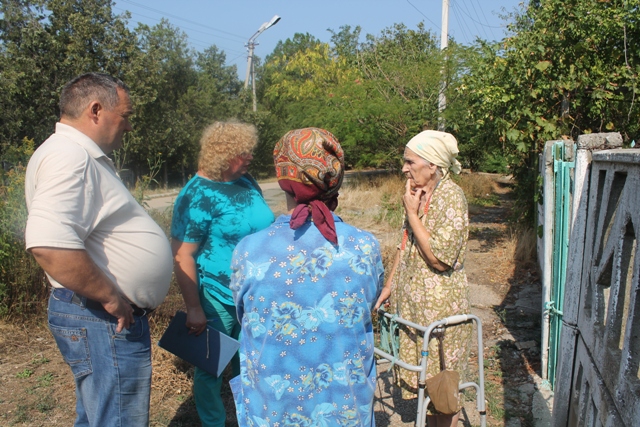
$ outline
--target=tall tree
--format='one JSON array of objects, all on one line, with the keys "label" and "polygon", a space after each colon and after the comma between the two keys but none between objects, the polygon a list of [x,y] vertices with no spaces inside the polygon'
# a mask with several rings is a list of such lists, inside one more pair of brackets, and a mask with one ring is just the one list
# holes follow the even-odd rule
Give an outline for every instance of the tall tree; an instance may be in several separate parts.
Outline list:
[{"label": "tall tree", "polygon": [[627,140],[638,138],[640,110],[637,102],[638,78],[640,71],[640,52],[635,48],[640,40],[639,0],[566,0],[541,0],[531,3],[527,9],[516,15],[514,23],[509,27],[513,34],[498,46],[483,45],[481,58],[473,72],[466,76],[464,88],[470,99],[469,119],[476,127],[477,133],[488,139],[487,132],[497,132],[495,140],[501,142],[512,159],[512,168],[519,178],[522,212],[530,218],[533,211],[531,194],[535,193],[535,163],[545,141],[557,139],[563,135],[575,139],[579,134],[606,131],[620,131]]},{"label": "tall tree", "polygon": [[0,5],[3,18],[0,28],[1,54],[0,65],[3,77],[0,81],[0,88],[3,94],[3,119],[0,125],[0,137],[3,145],[18,143],[24,137],[33,138],[38,145],[51,133],[58,118],[57,102],[62,85],[74,76],[91,71],[102,71],[119,77],[126,81],[128,77],[135,74],[138,54],[135,37],[126,24],[127,16],[114,16],[110,0],[5,0]]},{"label": "tall tree", "polygon": [[136,133],[129,138],[125,147],[126,154],[135,169],[134,173],[137,178],[162,164],[162,182],[166,187],[169,177],[169,169],[176,165],[183,164],[183,157],[193,150],[187,148],[192,139],[188,129],[184,124],[185,111],[182,107],[185,103],[183,99],[188,93],[189,88],[197,82],[197,76],[194,66],[193,54],[188,47],[186,34],[163,19],[160,23],[152,27],[140,24],[136,30],[140,46],[146,57],[147,69],[152,72],[144,77],[153,95],[149,101],[137,107],[133,124],[136,128]]}]

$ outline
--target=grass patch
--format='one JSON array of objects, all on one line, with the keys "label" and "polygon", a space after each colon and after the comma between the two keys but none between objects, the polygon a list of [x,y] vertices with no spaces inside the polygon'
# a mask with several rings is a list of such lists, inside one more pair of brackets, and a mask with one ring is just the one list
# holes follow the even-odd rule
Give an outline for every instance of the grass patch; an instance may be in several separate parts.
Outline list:
[{"label": "grass patch", "polygon": [[502,308],[495,308],[494,311],[504,326],[505,325],[507,324],[507,313],[506,309]]},{"label": "grass patch", "polygon": [[31,417],[29,413],[29,406],[24,404],[18,404],[16,410],[14,417],[14,419],[11,425],[19,424],[23,424],[28,422],[31,421]]},{"label": "grass patch", "polygon": [[35,355],[32,360],[31,363],[33,366],[39,366],[50,362],[50,360],[42,355]]},{"label": "grass patch", "polygon": [[482,197],[476,197],[468,199],[468,204],[473,205],[484,207],[489,207],[500,206],[499,196],[493,193],[492,194],[488,194]]},{"label": "grass patch", "polygon": [[498,198],[495,192],[495,188],[496,184],[492,176],[483,174],[461,174],[459,175],[453,175],[452,179],[461,187],[469,203],[490,206],[496,206],[490,202],[498,203]]},{"label": "grass patch", "polygon": [[30,369],[26,368],[15,375],[19,378],[20,378],[24,379],[29,378],[33,375],[34,371]]},{"label": "grass patch", "polygon": [[504,404],[503,399],[504,393],[504,389],[503,385],[499,382],[495,381],[489,381],[485,380],[485,395],[487,407],[487,410],[491,417],[497,420],[503,420],[505,415]]},{"label": "grass patch", "polygon": [[42,395],[36,403],[35,406],[38,411],[42,413],[45,413],[50,411],[56,407],[56,402],[54,398],[50,395],[46,394],[48,395],[43,396]]},{"label": "grass patch", "polygon": [[51,373],[46,373],[36,378],[40,387],[49,387],[54,379],[54,375]]}]

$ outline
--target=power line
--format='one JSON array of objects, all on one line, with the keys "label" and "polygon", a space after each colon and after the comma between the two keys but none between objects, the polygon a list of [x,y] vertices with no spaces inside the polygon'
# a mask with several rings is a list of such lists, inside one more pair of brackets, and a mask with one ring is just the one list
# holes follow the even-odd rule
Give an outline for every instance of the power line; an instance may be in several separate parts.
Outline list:
[{"label": "power line", "polygon": [[[179,29],[185,33],[192,44],[198,44],[203,47],[210,47],[213,43],[209,42],[196,39],[191,36],[184,31],[185,28],[191,31],[223,39],[230,41],[234,43],[238,43],[237,41],[209,33],[199,30],[188,27],[182,27],[175,25],[175,27]],[[118,10],[127,11],[131,13],[137,17],[141,17],[155,21],[160,22],[163,20],[161,19],[154,18],[135,12],[136,13],[115,6],[114,9]],[[238,50],[230,49],[219,46],[225,50],[235,53],[240,53]],[[132,20],[133,23],[142,24],[147,24],[139,20]]]},{"label": "power line", "polygon": [[[464,39],[471,41],[472,38],[467,35],[465,29],[466,24],[465,22],[460,20],[460,18],[459,14],[455,13],[453,13],[453,15],[457,22],[460,29],[463,34]],[[457,8],[458,7],[456,3],[454,3],[451,5],[455,8]],[[474,33],[469,30],[472,34]],[[468,30],[468,25],[467,28]]]},{"label": "power line", "polygon": [[[474,14],[477,18],[478,19],[478,23],[480,22],[480,18],[478,13],[472,0],[471,2],[471,6],[473,9]],[[480,28],[482,31],[486,39],[490,39],[489,38],[488,34],[485,29],[486,28],[484,24],[480,24]],[[463,0],[468,11],[469,11],[469,9],[467,5],[465,0]]]},{"label": "power line", "polygon": [[219,32],[238,38],[245,41],[246,37],[232,33],[212,27],[175,15],[144,5],[135,2],[130,0],[117,0],[119,1],[137,6],[138,7],[148,10],[186,22],[211,30]]},{"label": "power line", "polygon": [[463,13],[469,17],[469,19],[485,27],[492,28],[502,29],[502,27],[500,26],[492,26],[487,24],[483,24],[480,22],[476,21],[469,15],[465,12],[462,11],[462,13]]},{"label": "power line", "polygon": [[238,59],[243,56],[245,56],[245,53],[242,54],[237,56],[232,59],[226,61],[232,63],[233,63]]},{"label": "power line", "polygon": [[[476,35],[476,37],[482,37],[480,30],[476,24],[472,21],[475,30],[473,31],[471,30],[471,26],[463,19],[465,18],[460,17],[463,21],[467,27],[467,29],[472,32],[471,33]],[[457,2],[456,2],[452,4],[453,7],[461,13],[463,12],[462,7],[463,9],[463,5]]]},{"label": "power line", "polygon": [[[237,66],[235,63],[237,59],[247,54],[234,49],[227,48],[214,44],[216,43],[207,42],[194,38],[185,32],[188,38],[190,44],[197,46],[201,49],[205,49],[215,45],[226,53],[239,54],[232,59],[226,59],[225,64],[233,64]],[[175,26],[179,29],[184,32],[183,28],[186,28],[192,31],[211,36],[224,39],[238,44],[238,41],[232,40],[224,37],[188,27]],[[135,12],[128,11],[137,17],[141,17],[159,22],[162,20],[151,17]],[[138,20],[137,21],[132,19],[133,23],[142,24],[146,24]],[[116,9],[126,11],[125,9],[121,9],[117,7],[113,7]]]},{"label": "power line", "polygon": [[440,33],[441,29],[440,26],[427,17],[425,14],[412,3],[408,0],[406,0],[409,5],[410,5],[428,21],[437,28],[437,29]]},{"label": "power line", "polygon": [[[493,33],[492,28],[502,29],[502,27],[489,25],[485,16],[486,25],[479,21],[479,16],[472,2],[472,6],[478,19],[475,19],[460,6],[457,1],[450,0],[453,8],[460,13],[453,13],[463,38],[472,42],[474,32],[477,33],[479,37],[482,33],[488,39],[488,35],[484,28],[489,28],[495,40],[495,36]],[[439,31],[441,31],[440,25],[439,25],[433,21],[426,15],[415,5],[409,0],[405,1],[414,8],[422,17],[429,22]],[[471,30],[461,15],[466,15],[473,23],[481,26],[482,27],[477,27],[475,32]],[[484,15],[482,8],[479,3],[480,9]],[[468,36],[467,32],[471,33]]]},{"label": "power line", "polygon": [[489,24],[489,22],[484,13],[484,10],[479,2],[479,0],[475,0],[478,4],[478,6],[482,14],[484,19],[487,24],[487,29],[488,27],[490,32],[491,32],[493,39],[496,39],[495,35],[493,32],[492,28]]}]

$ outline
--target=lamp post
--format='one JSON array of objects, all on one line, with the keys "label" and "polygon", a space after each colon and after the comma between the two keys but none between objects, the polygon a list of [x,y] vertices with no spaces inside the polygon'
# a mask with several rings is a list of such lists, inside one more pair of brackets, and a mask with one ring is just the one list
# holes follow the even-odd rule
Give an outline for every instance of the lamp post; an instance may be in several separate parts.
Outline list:
[{"label": "lamp post", "polygon": [[244,87],[246,90],[248,87],[249,79],[251,76],[253,108],[253,112],[257,111],[256,95],[255,88],[255,70],[253,58],[254,52],[254,48],[258,43],[255,41],[260,34],[277,23],[282,18],[275,14],[270,21],[263,23],[256,33],[249,39],[246,45],[249,53]]},{"label": "lamp post", "polygon": [[[445,91],[447,87],[445,69],[444,63],[441,72],[441,77],[442,79],[439,93],[438,102],[439,117],[438,120],[438,131],[445,131],[445,124],[444,111],[446,108],[446,98]],[[448,48],[448,35],[449,13],[449,6],[450,0],[443,0],[442,5],[442,19],[441,42],[441,50],[444,51]],[[449,55],[445,55],[446,58]]]}]

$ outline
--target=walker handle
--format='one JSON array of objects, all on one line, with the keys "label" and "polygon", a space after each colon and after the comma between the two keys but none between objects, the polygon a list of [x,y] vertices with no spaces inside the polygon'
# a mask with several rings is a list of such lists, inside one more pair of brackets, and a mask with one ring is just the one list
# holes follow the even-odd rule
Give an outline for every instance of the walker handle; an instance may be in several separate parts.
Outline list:
[{"label": "walker handle", "polygon": [[465,322],[469,320],[470,319],[468,315],[464,314],[462,315],[456,315],[448,317],[444,319],[445,323],[443,324],[448,325],[453,325]]}]

